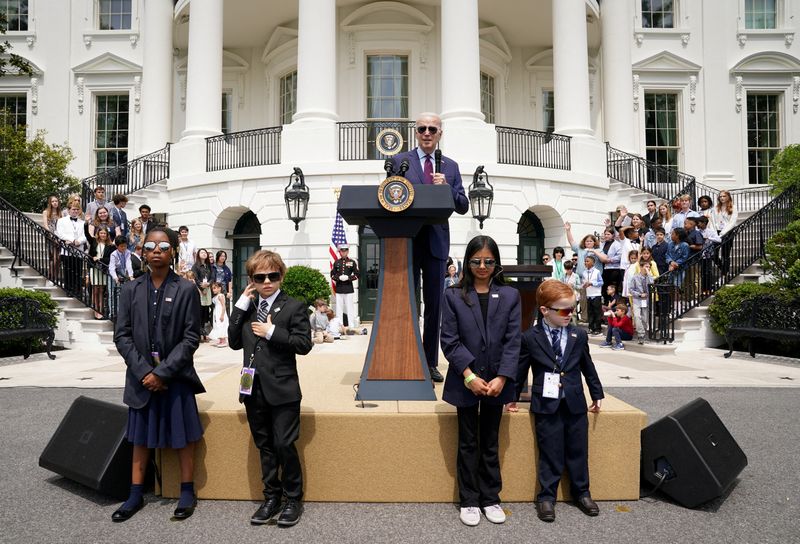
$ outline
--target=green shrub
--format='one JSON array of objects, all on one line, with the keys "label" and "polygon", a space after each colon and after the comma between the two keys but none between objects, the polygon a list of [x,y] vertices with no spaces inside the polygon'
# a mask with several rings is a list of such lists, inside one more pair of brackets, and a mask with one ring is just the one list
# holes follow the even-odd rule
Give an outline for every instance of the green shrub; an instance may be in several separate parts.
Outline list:
[{"label": "green shrub", "polygon": [[313,305],[314,300],[321,298],[328,300],[331,294],[331,288],[328,279],[320,272],[316,269],[301,265],[296,265],[288,268],[280,288],[288,295],[303,302],[309,306]]},{"label": "green shrub", "polygon": [[784,229],[780,231],[767,241],[765,248],[766,254],[764,261],[765,268],[774,276],[776,284],[791,291],[796,291],[800,289],[800,220],[791,223]]},{"label": "green shrub", "polygon": [[[57,303],[52,300],[49,294],[44,292],[34,291],[18,288],[0,288],[0,314],[2,314],[2,320],[12,324],[21,320],[22,318],[21,314],[17,315],[10,315],[6,305],[2,304],[4,299],[12,297],[19,297],[32,299],[38,301],[42,311],[49,315],[49,324],[55,328],[58,321],[58,315],[59,309]],[[29,346],[34,352],[43,345],[41,338],[28,338],[26,339],[12,339],[0,341],[0,352],[4,355],[18,355],[24,353]]]},{"label": "green shrub", "polygon": [[732,312],[742,306],[743,301],[764,294],[772,294],[780,300],[791,301],[792,293],[775,284],[765,283],[763,284],[748,282],[742,284],[725,286],[718,291],[709,307],[709,312],[711,319],[711,327],[717,334],[724,335],[726,329],[730,323],[729,319]]}]

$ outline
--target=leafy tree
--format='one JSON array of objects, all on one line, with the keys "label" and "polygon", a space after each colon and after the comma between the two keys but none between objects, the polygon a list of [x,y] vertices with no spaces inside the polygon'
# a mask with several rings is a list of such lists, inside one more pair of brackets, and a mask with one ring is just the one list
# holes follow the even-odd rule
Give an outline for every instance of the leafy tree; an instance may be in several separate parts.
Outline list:
[{"label": "leafy tree", "polygon": [[774,284],[789,290],[800,290],[800,219],[791,223],[784,229],[780,231],[767,241],[765,249],[766,255],[764,262],[766,269],[775,277]]},{"label": "leafy tree", "polygon": [[58,194],[64,203],[66,194],[79,191],[80,181],[68,173],[68,167],[73,158],[73,154],[69,147],[49,144],[45,141],[43,131],[38,131],[32,139],[27,140],[25,127],[18,127],[0,123],[0,195],[22,211],[41,211],[46,205],[47,195]]},{"label": "leafy tree", "polygon": [[[5,40],[0,43],[0,78],[8,73],[15,74],[24,74],[29,76],[33,76],[33,70],[31,65],[22,57],[13,53],[7,53],[13,47]],[[0,35],[6,35],[7,21],[4,13],[0,13]]]}]

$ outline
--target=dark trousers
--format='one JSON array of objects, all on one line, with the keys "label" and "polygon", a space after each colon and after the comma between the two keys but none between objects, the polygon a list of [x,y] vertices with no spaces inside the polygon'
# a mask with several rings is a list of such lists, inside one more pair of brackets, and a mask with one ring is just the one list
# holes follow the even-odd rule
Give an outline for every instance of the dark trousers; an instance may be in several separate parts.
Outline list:
[{"label": "dark trousers", "polygon": [[722,239],[721,243],[717,244],[715,248],[715,255],[714,259],[721,271],[723,275],[727,275],[730,269],[730,255],[733,243],[732,239],[727,233]]},{"label": "dark trousers", "polygon": [[489,404],[481,400],[479,404],[469,407],[457,407],[458,423],[457,475],[461,507],[483,507],[500,503],[499,493],[502,487],[498,450],[499,446],[498,435],[503,406]]},{"label": "dark trousers", "polygon": [[569,476],[572,498],[576,499],[589,494],[588,445],[588,418],[586,413],[574,414],[570,413],[567,403],[563,399],[554,414],[535,414],[535,431],[539,454],[538,465],[538,479],[541,488],[536,501],[555,501],[559,482],[565,467]]},{"label": "dark trousers", "polygon": [[599,296],[587,298],[588,316],[588,324],[590,332],[600,332],[602,329],[602,298]]},{"label": "dark trousers", "polygon": [[62,255],[61,260],[64,266],[64,284],[66,292],[75,296],[79,295],[82,290],[82,269],[80,257],[69,255]]},{"label": "dark trousers", "polygon": [[606,340],[607,343],[612,343],[612,336],[615,344],[619,344],[623,340],[627,341],[632,339],[632,335],[628,333],[617,327],[613,327],[609,326],[608,328]]},{"label": "dark trousers", "polygon": [[428,366],[433,367],[438,366],[441,302],[444,286],[445,267],[446,261],[433,257],[426,248],[428,241],[426,237],[423,243],[415,243],[413,249],[414,258],[415,290],[419,292],[420,272],[422,277],[422,298],[424,303],[423,347]]},{"label": "dark trousers", "polygon": [[257,375],[253,385],[253,394],[244,400],[248,422],[255,445],[259,449],[264,488],[263,492],[266,499],[280,497],[284,494],[290,499],[301,500],[303,495],[303,482],[301,465],[295,443],[299,437],[300,417],[300,401],[274,406],[267,403]]}]

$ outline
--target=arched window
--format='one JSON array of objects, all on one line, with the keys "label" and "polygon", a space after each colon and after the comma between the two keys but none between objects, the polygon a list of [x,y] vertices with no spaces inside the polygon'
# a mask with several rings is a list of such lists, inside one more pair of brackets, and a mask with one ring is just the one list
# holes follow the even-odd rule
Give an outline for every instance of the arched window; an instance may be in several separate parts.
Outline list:
[{"label": "arched window", "polygon": [[544,252],[544,229],[540,220],[532,211],[525,211],[521,217],[518,223],[517,233],[519,237],[519,242],[517,256],[517,264],[522,265],[541,264],[541,257]]},{"label": "arched window", "polygon": [[248,280],[245,265],[246,261],[252,254],[261,249],[260,245],[261,225],[257,216],[252,211],[248,211],[239,218],[234,228],[233,235],[228,237],[233,238],[233,263],[229,263],[233,274],[234,292],[235,296],[243,292]]}]

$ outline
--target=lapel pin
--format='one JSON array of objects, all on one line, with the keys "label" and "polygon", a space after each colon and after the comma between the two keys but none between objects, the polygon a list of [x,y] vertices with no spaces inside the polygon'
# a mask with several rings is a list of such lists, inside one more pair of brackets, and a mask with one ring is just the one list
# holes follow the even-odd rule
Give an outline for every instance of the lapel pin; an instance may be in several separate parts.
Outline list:
[{"label": "lapel pin", "polygon": [[274,313],[278,313],[280,311],[280,307],[276,307],[274,310]]},{"label": "lapel pin", "polygon": [[171,298],[167,297],[166,299],[165,297],[165,302],[171,302],[174,300]]},{"label": "lapel pin", "polygon": [[493,293],[492,296],[492,298],[499,298],[499,294],[495,293]]},{"label": "lapel pin", "polygon": [[571,333],[570,336],[574,338],[578,337],[577,336],[577,334],[575,333]]}]

